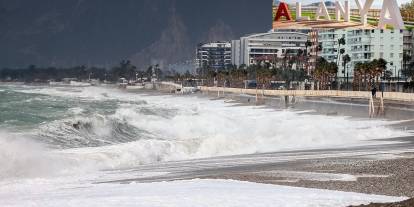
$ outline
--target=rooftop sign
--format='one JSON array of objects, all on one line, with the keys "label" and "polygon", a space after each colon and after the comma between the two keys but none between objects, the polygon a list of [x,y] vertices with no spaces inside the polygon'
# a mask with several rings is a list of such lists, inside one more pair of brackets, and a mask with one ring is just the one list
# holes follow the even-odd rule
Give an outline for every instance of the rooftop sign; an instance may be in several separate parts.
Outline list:
[{"label": "rooftop sign", "polygon": [[[383,0],[382,8],[378,24],[378,29],[385,29],[387,25],[391,26],[396,29],[404,29],[404,23],[396,0]],[[343,5],[340,1],[335,1],[335,15],[333,21],[329,13],[324,1],[322,0],[319,4],[315,11],[315,15],[314,20],[324,20],[340,22],[350,22],[350,6],[349,1],[345,1]],[[367,16],[368,12],[372,6],[374,0],[366,0],[364,4],[359,0],[355,0],[357,6],[359,10],[360,21],[363,26],[367,26],[368,24]],[[288,7],[288,3],[282,2],[278,6],[274,21],[280,21],[283,16],[288,21],[293,21],[292,16]],[[302,16],[302,6],[300,2],[296,2],[296,21],[311,21],[310,17]]]}]

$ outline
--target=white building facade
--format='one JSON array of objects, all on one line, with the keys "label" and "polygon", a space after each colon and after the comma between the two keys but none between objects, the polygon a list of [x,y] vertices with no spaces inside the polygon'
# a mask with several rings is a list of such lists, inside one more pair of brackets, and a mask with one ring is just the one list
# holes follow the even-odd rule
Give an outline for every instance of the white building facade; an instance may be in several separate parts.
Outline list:
[{"label": "white building facade", "polygon": [[199,44],[196,51],[196,61],[195,61],[197,69],[205,67],[209,67],[217,70],[222,69],[223,69],[228,66],[231,65],[231,46],[232,46],[230,42],[214,42],[212,43],[207,43]]},{"label": "white building facade", "polygon": [[257,63],[258,59],[272,59],[281,58],[287,55],[296,55],[299,49],[304,50],[308,39],[307,31],[290,30],[280,31],[273,31],[266,33],[255,34],[242,37],[238,40],[233,40],[231,44],[232,50],[232,56],[231,60],[233,65],[239,66],[244,65],[248,66]]},{"label": "white building facade", "polygon": [[[403,56],[403,30],[359,29],[327,29],[327,30],[318,30],[318,42],[321,46],[321,50],[318,55],[319,56],[324,58],[330,62],[338,62],[338,77],[344,79],[347,77],[353,78],[355,64],[361,62],[366,62],[381,58],[387,61],[387,69],[392,71],[393,76],[401,75]],[[351,60],[344,69],[342,57],[346,54],[350,56]],[[345,45],[339,45],[338,40],[343,37],[345,40]],[[344,54],[340,54],[340,49],[344,49]]]}]

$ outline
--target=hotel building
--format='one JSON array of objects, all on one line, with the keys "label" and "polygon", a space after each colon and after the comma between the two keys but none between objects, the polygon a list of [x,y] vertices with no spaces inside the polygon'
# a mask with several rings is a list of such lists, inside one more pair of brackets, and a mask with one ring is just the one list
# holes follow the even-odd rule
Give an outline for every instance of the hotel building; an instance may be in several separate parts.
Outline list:
[{"label": "hotel building", "polygon": [[[403,56],[403,31],[397,30],[364,29],[363,29],[327,29],[323,30],[318,30],[318,40],[321,50],[318,55],[319,56],[324,58],[330,62],[338,62],[338,77],[340,78],[353,77],[355,63],[371,61],[375,59],[383,58],[388,62],[387,69],[392,71],[393,76],[401,75]],[[347,64],[347,68],[344,68],[342,58],[346,54],[350,55],[351,61]],[[345,40],[345,45],[339,45],[337,40],[343,37]],[[337,53],[342,49],[346,52],[342,55]]]},{"label": "hotel building", "polygon": [[229,65],[231,65],[231,43],[229,42],[214,42],[212,43],[207,43],[199,44],[196,50],[196,69],[207,67],[209,67],[217,70],[226,68]]},{"label": "hotel building", "polygon": [[304,31],[298,30],[279,30],[277,31],[273,31],[266,33],[254,34],[242,37],[238,40],[233,40],[231,44],[232,50],[232,56],[231,60],[233,65],[238,65],[236,66],[245,65],[247,66],[258,63],[260,61],[276,62],[277,59],[285,57],[287,55],[296,55],[298,52],[298,50],[305,50],[308,37],[308,30]]}]

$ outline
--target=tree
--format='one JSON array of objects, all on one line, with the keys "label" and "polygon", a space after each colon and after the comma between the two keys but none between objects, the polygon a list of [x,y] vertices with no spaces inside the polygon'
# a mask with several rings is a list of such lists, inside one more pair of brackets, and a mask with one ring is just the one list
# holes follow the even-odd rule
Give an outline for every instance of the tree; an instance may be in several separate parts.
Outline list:
[{"label": "tree", "polygon": [[338,68],[337,64],[331,62],[331,63],[326,61],[324,58],[321,57],[317,59],[316,67],[314,73],[314,78],[319,81],[320,87],[320,88],[325,89],[327,89],[331,82],[332,78],[336,76],[338,69]]},{"label": "tree", "polygon": [[344,37],[340,37],[342,38],[338,39],[338,43],[337,58],[337,64],[338,66],[339,62],[340,53],[341,55],[345,53],[345,49],[341,50],[343,49],[340,49],[341,45],[345,45],[346,43],[345,39]]},{"label": "tree", "polygon": [[136,66],[132,65],[130,61],[128,60],[122,60],[119,64],[111,69],[112,78],[115,80],[117,80],[120,78],[125,78],[130,80],[135,79],[136,75]]},{"label": "tree", "polygon": [[343,61],[343,65],[344,69],[343,73],[345,74],[346,73],[345,69],[346,71],[346,67],[347,65],[351,60],[350,56],[347,54],[345,55],[344,55],[342,59]]}]

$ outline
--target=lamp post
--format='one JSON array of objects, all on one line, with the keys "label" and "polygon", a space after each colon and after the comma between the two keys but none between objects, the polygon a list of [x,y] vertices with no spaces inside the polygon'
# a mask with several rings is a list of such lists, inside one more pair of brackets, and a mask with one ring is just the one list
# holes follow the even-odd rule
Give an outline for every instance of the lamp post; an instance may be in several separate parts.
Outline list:
[{"label": "lamp post", "polygon": [[347,65],[346,68],[346,77],[347,91],[349,91],[349,65]]},{"label": "lamp post", "polygon": [[397,78],[397,72],[396,65],[393,65],[394,69],[394,75],[395,87],[395,91],[397,91],[398,83],[396,80]]},{"label": "lamp post", "polygon": [[397,72],[396,65],[392,66],[394,67],[394,76],[395,80],[397,78],[396,75],[397,77]]}]

